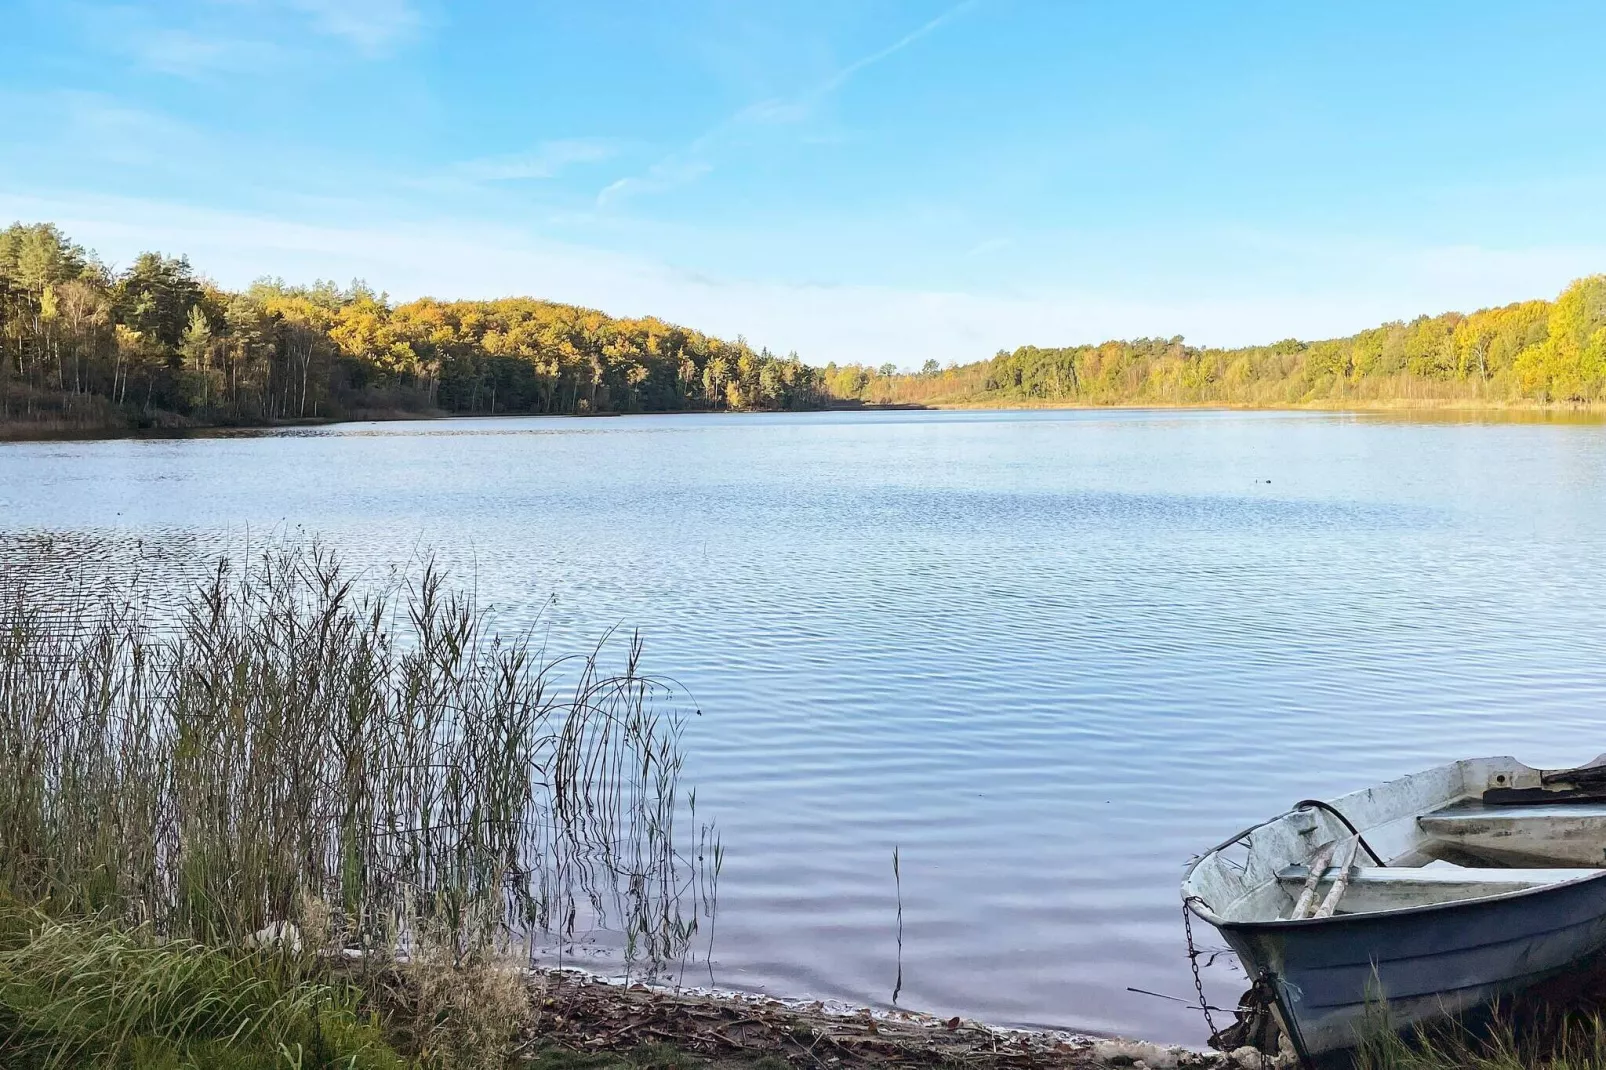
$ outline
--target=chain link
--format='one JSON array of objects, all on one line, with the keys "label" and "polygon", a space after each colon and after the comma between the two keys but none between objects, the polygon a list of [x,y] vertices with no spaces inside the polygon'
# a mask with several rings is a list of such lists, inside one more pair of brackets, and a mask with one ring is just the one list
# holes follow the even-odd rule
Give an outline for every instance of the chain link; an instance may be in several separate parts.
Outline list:
[{"label": "chain link", "polygon": [[1201,952],[1196,948],[1192,931],[1190,902],[1204,902],[1196,896],[1188,896],[1183,899],[1182,910],[1190,965],[1200,1008],[1203,1014],[1212,1039],[1217,1035],[1218,1031],[1214,1023],[1210,1007],[1204,991],[1198,960]]}]

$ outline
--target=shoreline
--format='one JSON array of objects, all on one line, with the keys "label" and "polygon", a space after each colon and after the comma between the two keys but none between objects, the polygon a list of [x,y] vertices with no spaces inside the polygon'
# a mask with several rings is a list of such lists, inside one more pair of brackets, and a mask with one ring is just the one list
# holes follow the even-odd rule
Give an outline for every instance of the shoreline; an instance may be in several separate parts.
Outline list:
[{"label": "shoreline", "polygon": [[999,402],[956,401],[934,401],[923,403],[866,404],[848,409],[828,407],[831,411],[888,410],[961,411],[1038,411],[1042,410],[1095,411],[1143,411],[1306,412],[1366,415],[1395,413],[1403,415],[1443,414],[1557,417],[1585,422],[1606,422],[1606,403],[1569,403],[1389,400],[1385,401],[1326,400],[1317,402],[1270,404],[1243,402],[1185,402],[1141,401],[1098,403],[1013,399]]},{"label": "shoreline", "polygon": [[132,440],[175,440],[333,427],[347,424],[475,420],[544,419],[603,420],[627,416],[760,415],[774,413],[905,412],[1165,411],[1303,413],[1475,421],[1480,417],[1498,417],[1500,422],[1606,424],[1606,403],[1567,404],[1527,402],[1407,401],[1318,402],[1268,405],[1238,402],[1137,402],[1094,403],[1016,400],[994,402],[960,402],[831,404],[812,409],[782,410],[749,409],[735,410],[692,409],[629,413],[472,413],[390,411],[266,423],[177,423],[148,427],[109,426],[62,426],[55,424],[0,423],[0,443]]},{"label": "shoreline", "polygon": [[792,1065],[827,1070],[896,1064],[935,1067],[967,1066],[976,1070],[1067,1070],[1078,1068],[1133,1067],[1151,1070],[1261,1070],[1274,1062],[1249,1049],[1227,1054],[1124,1038],[1105,1038],[1070,1031],[1007,1029],[956,1016],[946,1020],[918,1011],[876,1010],[839,1003],[617,981],[574,969],[525,970],[534,1013],[527,1031],[530,1041],[584,1053],[624,1051],[660,1043],[708,1059],[780,1058]]}]

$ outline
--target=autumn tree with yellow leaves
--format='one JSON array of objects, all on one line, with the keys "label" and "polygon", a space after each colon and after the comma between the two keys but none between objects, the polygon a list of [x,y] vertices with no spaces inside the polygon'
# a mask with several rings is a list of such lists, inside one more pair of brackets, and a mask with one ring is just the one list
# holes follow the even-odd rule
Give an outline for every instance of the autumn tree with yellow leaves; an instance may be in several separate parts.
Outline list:
[{"label": "autumn tree with yellow leaves", "polygon": [[808,408],[828,404],[1226,404],[1259,406],[1493,404],[1599,405],[1606,402],[1606,275],[1580,279],[1553,301],[1533,300],[1466,314],[1448,313],[1381,325],[1345,338],[1222,349],[1187,345],[1181,337],[1047,348],[1024,346],[975,363],[901,373],[892,364],[807,367],[794,353],[784,357],[652,318],[631,319],[533,298],[395,303],[363,284],[295,286],[269,279],[232,293],[201,277],[184,258],[146,252],[115,273],[48,223],[0,229],[0,425],[82,427],[245,424],[408,413],[553,414]]},{"label": "autumn tree with yellow leaves", "polygon": [[1555,301],[1532,300],[1466,314],[1450,313],[1385,324],[1344,338],[1307,342],[1290,339],[1266,345],[1227,349],[1189,346],[1180,338],[1121,341],[1059,348],[1021,347],[984,361],[940,369],[930,361],[920,373],[900,374],[886,368],[828,365],[822,372],[823,387],[832,397],[872,404],[1217,404],[1253,406],[1499,404],[1599,405],[1606,402],[1606,275],[1574,281]]},{"label": "autumn tree with yellow leaves", "polygon": [[74,426],[251,424],[348,416],[441,411],[466,414],[639,412],[696,409],[814,407],[822,400],[817,373],[793,355],[782,357],[655,319],[619,319],[588,309],[527,298],[445,302],[428,298],[397,305],[359,282],[347,288],[321,282],[309,287],[264,279],[240,294],[223,290],[196,273],[185,258],[142,253],[126,271],[113,273],[50,224],[14,225],[0,232],[0,422]]}]

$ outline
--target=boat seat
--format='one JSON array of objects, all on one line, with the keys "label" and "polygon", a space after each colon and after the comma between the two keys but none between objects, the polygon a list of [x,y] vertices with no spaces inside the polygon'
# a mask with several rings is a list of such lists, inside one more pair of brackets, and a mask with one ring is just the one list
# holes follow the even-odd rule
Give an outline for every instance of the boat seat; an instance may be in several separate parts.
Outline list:
[{"label": "boat seat", "polygon": [[[1344,915],[1486,897],[1584,878],[1606,871],[1582,868],[1510,869],[1500,868],[1472,868],[1444,865],[1421,867],[1355,867],[1351,872],[1349,885],[1338,911]],[[1278,872],[1279,882],[1291,898],[1297,898],[1310,873],[1307,865],[1291,865]],[[1326,889],[1341,871],[1338,867],[1329,867],[1320,878],[1320,889]]]},{"label": "boat seat", "polygon": [[1585,866],[1600,866],[1606,857],[1606,803],[1560,803],[1550,804],[1491,806],[1462,804],[1421,815],[1416,822],[1420,832],[1490,862],[1522,866],[1553,864]]}]

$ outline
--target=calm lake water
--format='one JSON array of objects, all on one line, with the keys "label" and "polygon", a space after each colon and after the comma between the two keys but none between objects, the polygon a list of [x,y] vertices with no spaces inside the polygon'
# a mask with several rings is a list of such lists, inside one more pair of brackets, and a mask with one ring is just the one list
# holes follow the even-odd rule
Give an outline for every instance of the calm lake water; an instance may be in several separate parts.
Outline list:
[{"label": "calm lake water", "polygon": [[[1330,795],[1460,756],[1509,753],[1535,764],[1575,764],[1606,750],[1606,426],[1593,424],[1405,420],[1361,415],[1103,411],[724,415],[392,423],[184,440],[0,445],[0,546],[94,555],[138,539],[155,570],[184,571],[253,540],[316,535],[358,564],[390,564],[430,551],[475,585],[509,628],[540,620],[555,651],[579,650],[615,624],[644,630],[647,669],[685,685],[702,711],[685,736],[701,812],[718,818],[727,850],[712,968],[721,986],[886,1005],[898,973],[892,850],[901,853],[903,1006],[993,1020],[1203,1042],[1198,1013],[1126,988],[1189,996],[1176,882],[1189,855],[1306,795]],[[1233,998],[1240,980],[1220,963],[1207,973],[1216,1002]]]}]

